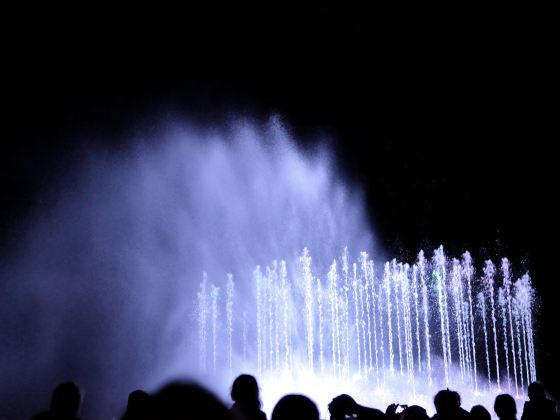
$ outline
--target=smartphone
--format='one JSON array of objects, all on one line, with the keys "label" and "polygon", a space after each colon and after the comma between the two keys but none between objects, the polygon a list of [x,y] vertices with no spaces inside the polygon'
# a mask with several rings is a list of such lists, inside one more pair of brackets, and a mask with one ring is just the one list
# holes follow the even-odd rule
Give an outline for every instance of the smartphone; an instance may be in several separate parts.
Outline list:
[{"label": "smartphone", "polygon": [[401,405],[399,404],[396,409],[395,413],[398,414],[402,413],[407,407],[407,405]]}]

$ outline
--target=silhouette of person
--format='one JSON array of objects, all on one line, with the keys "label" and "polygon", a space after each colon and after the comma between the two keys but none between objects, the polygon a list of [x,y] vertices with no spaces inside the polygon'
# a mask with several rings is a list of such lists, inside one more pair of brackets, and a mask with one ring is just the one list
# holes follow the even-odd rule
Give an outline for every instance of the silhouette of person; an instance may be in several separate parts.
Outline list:
[{"label": "silhouette of person", "polygon": [[342,420],[346,419],[346,416],[354,416],[360,420],[385,420],[388,418],[382,411],[372,408],[370,408],[357,404],[351,396],[343,394],[334,398],[331,402],[328,407],[332,420]]},{"label": "silhouette of person", "polygon": [[237,377],[232,384],[231,393],[231,397],[234,402],[230,411],[235,419],[252,420],[266,420],[266,414],[261,411],[261,402],[259,396],[259,388],[256,380],[252,375],[244,374]]},{"label": "silhouette of person", "polygon": [[78,420],[77,414],[80,406],[81,396],[79,388],[72,382],[66,382],[57,386],[53,391],[49,411],[41,413],[33,417],[33,420]]},{"label": "silhouette of person", "polygon": [[522,415],[520,420],[547,420],[556,418],[556,410],[555,403],[551,400],[546,398],[544,388],[540,383],[534,382],[529,385],[528,390],[529,401],[525,402]]},{"label": "silhouette of person", "polygon": [[281,398],[277,403],[274,408],[271,416],[271,420],[319,420],[319,413],[316,404],[309,398],[303,395],[290,394]]},{"label": "silhouette of person", "polygon": [[491,420],[491,415],[489,411],[484,407],[481,405],[476,405],[472,407],[470,412],[472,420]]},{"label": "silhouette of person", "polygon": [[434,420],[451,420],[470,419],[470,413],[460,407],[461,403],[460,395],[457,392],[446,389],[447,390],[442,390],[437,393],[434,398],[434,405],[436,409],[436,414],[431,418]]},{"label": "silhouette of person", "polygon": [[223,420],[231,420],[231,416],[229,410],[211,393],[198,385],[189,383],[172,383],[163,387],[153,398],[153,418],[160,420],[202,419]]},{"label": "silhouette of person", "polygon": [[516,420],[516,416],[517,412],[516,404],[514,399],[511,395],[507,394],[501,394],[496,397],[494,405],[494,410],[496,414],[500,420]]},{"label": "silhouette of person", "polygon": [[426,411],[424,408],[417,405],[407,407],[402,413],[401,416],[401,420],[429,420],[429,416],[428,416]]},{"label": "silhouette of person", "polygon": [[127,408],[121,420],[140,420],[147,419],[151,418],[150,396],[144,391],[140,390],[135,390],[129,394],[128,399]]}]

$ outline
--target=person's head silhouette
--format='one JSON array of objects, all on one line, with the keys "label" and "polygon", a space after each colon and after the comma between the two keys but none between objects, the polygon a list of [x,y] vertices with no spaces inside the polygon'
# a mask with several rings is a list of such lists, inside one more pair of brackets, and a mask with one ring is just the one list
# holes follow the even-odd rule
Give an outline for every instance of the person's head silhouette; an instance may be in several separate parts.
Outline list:
[{"label": "person's head silhouette", "polygon": [[545,393],[544,387],[539,383],[538,382],[534,382],[529,385],[528,390],[528,396],[531,401],[541,401],[545,399],[546,398]]},{"label": "person's head silhouette", "polygon": [[249,408],[260,408],[259,391],[257,380],[253,376],[246,374],[242,374],[235,379],[232,385],[231,392],[231,396],[232,400],[241,406]]},{"label": "person's head silhouette", "polygon": [[73,418],[77,415],[80,404],[81,395],[78,387],[72,382],[66,382],[59,385],[54,389],[51,400],[50,412],[60,418]]},{"label": "person's head silhouette", "polygon": [[127,420],[131,419],[135,419],[148,418],[150,414],[150,397],[145,391],[141,390],[135,390],[129,394],[127,406],[125,414],[122,418]]},{"label": "person's head silhouette", "polygon": [[313,401],[306,396],[291,394],[285,396],[278,401],[272,412],[271,420],[319,420],[319,413],[317,407]]},{"label": "person's head silhouette", "polygon": [[153,406],[154,418],[162,420],[173,420],[185,418],[190,419],[209,419],[222,420],[231,419],[230,413],[224,405],[211,393],[205,389],[195,384],[187,383],[172,383],[167,385],[154,395]]},{"label": "person's head silhouette", "polygon": [[434,405],[438,414],[443,415],[448,415],[455,412],[459,409],[461,401],[460,396],[457,392],[446,389],[447,390],[442,390],[437,393],[434,398]]},{"label": "person's head silhouette", "polygon": [[501,419],[515,419],[517,411],[516,406],[515,400],[511,395],[507,394],[501,394],[496,397],[494,405],[494,410],[497,416]]},{"label": "person's head silhouette", "polygon": [[429,420],[429,416],[428,416],[426,411],[424,408],[417,405],[413,405],[408,407],[402,412],[402,420]]},{"label": "person's head silhouette", "polygon": [[481,405],[476,405],[471,408],[471,409],[470,413],[473,420],[491,420],[491,415],[489,411],[484,407]]}]

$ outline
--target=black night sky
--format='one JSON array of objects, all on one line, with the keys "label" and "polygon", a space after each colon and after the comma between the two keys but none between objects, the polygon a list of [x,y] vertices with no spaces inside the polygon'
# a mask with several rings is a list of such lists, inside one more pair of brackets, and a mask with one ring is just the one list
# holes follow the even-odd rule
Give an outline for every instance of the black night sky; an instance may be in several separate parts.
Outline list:
[{"label": "black night sky", "polygon": [[557,50],[552,12],[545,10],[426,10],[422,9],[373,10],[347,7],[316,7],[251,9],[159,11],[145,10],[55,10],[18,13],[3,39],[3,133],[0,151],[0,263],[17,247],[28,216],[47,208],[49,194],[92,145],[117,151],[138,122],[149,126],[149,120],[182,115],[207,124],[241,113],[262,121],[277,112],[303,144],[323,135],[330,139],[347,177],[364,188],[374,230],[383,247],[394,256],[411,259],[420,248],[431,249],[443,243],[450,255],[470,249],[476,259],[507,257],[529,270],[541,297],[538,372],[549,389],[560,398],[557,329],[557,189],[555,141],[558,137],[554,107],[558,91],[553,63]]}]

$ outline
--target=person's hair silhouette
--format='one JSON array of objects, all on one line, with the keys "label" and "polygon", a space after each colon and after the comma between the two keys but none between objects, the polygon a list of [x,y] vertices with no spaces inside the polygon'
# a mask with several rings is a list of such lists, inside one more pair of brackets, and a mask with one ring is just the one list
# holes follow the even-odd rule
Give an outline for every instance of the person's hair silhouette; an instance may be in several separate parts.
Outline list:
[{"label": "person's hair silhouette", "polygon": [[79,409],[81,397],[80,391],[76,384],[72,382],[66,382],[57,386],[54,390],[52,396],[50,408],[51,413],[60,418],[76,418]]},{"label": "person's hair silhouette", "polygon": [[494,405],[494,410],[499,419],[504,420],[512,420],[516,419],[516,415],[517,411],[516,404],[514,399],[511,395],[507,394],[501,394],[496,397]]},{"label": "person's hair silhouette", "polygon": [[272,412],[271,420],[319,420],[319,413],[316,405],[312,400],[307,397],[302,395],[291,394],[283,397],[278,401]]},{"label": "person's hair silhouette", "polygon": [[135,390],[129,394],[128,399],[127,408],[125,413],[122,418],[122,420],[137,420],[146,419],[150,418],[151,414],[150,399],[149,395],[143,390]]},{"label": "person's hair silhouette", "polygon": [[211,393],[203,388],[195,384],[185,383],[172,383],[167,385],[156,394],[153,399],[153,418],[160,420],[198,419],[231,420],[230,414],[226,407]]},{"label": "person's hair silhouette", "polygon": [[231,397],[234,403],[231,409],[232,414],[236,417],[245,419],[246,420],[266,420],[266,416],[265,413],[261,411],[261,403],[259,395],[259,389],[257,381],[253,376],[246,374],[242,374],[235,379],[232,385],[231,392]]},{"label": "person's hair silhouette", "polygon": [[456,392],[448,389],[442,390],[437,393],[434,398],[434,405],[436,409],[436,414],[433,419],[443,420],[452,419],[457,419],[470,418],[470,413],[460,407],[461,403],[460,395]]},{"label": "person's hair silhouette", "polygon": [[74,382],[66,382],[57,386],[53,391],[51,399],[49,411],[43,412],[33,417],[34,420],[45,420],[49,419],[64,420],[70,420],[77,419],[77,414],[80,406],[81,398],[80,390]]},{"label": "person's hair silhouette", "polygon": [[491,420],[491,415],[489,411],[484,407],[481,405],[476,405],[471,408],[470,415],[471,413],[471,419],[476,420]]},{"label": "person's hair silhouette", "polygon": [[429,416],[428,416],[426,411],[424,408],[417,405],[413,405],[408,407],[402,412],[401,419],[404,420],[429,420]]}]

